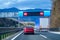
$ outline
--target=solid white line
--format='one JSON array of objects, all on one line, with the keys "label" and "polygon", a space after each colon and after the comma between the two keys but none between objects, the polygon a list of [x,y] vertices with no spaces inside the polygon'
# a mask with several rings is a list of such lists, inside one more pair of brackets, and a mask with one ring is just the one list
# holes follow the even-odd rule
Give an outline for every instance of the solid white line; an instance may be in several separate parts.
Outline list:
[{"label": "solid white line", "polygon": [[49,31],[51,32],[48,33],[59,34],[60,34],[60,32]]},{"label": "solid white line", "polygon": [[11,39],[12,40],[16,39],[17,37],[23,33],[23,31],[20,32],[20,33]]},{"label": "solid white line", "polygon": [[47,37],[41,34],[39,35],[43,37],[43,38],[47,38]]}]

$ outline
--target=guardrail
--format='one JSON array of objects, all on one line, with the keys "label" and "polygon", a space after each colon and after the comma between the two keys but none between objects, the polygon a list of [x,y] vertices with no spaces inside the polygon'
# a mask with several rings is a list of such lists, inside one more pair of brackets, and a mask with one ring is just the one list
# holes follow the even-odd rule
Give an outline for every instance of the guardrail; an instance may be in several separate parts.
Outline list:
[{"label": "guardrail", "polygon": [[13,34],[23,30],[22,28],[10,28],[4,27],[6,28],[0,28],[0,40],[1,40]]},{"label": "guardrail", "polygon": [[59,28],[51,28],[48,30],[53,31],[60,31]]}]

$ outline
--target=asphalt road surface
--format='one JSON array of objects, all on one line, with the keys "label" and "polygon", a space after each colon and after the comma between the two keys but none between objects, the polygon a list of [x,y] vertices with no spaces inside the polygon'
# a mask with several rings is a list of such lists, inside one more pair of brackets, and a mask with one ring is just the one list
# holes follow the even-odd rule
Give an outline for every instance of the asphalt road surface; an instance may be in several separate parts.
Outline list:
[{"label": "asphalt road surface", "polygon": [[32,34],[26,35],[23,33],[16,37],[14,38],[16,39],[10,39],[13,40],[60,40],[60,35],[47,32],[35,32],[35,34]]}]

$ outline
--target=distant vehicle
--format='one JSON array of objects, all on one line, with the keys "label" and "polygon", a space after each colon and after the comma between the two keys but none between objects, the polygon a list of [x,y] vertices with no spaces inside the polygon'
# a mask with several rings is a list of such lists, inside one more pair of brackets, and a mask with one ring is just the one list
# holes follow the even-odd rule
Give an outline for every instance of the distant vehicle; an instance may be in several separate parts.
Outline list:
[{"label": "distant vehicle", "polygon": [[36,28],[33,29],[35,30],[33,31],[40,32],[40,29]]},{"label": "distant vehicle", "polygon": [[48,29],[47,28],[43,28],[39,31],[44,32],[48,32]]},{"label": "distant vehicle", "polygon": [[34,34],[34,28],[32,27],[25,27],[24,30],[24,34]]}]

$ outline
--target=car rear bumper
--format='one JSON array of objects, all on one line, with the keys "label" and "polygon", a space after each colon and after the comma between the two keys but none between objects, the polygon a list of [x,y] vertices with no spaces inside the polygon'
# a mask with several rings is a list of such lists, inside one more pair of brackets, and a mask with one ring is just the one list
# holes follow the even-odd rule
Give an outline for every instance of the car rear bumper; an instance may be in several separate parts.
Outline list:
[{"label": "car rear bumper", "polygon": [[42,30],[39,32],[48,32],[48,30]]},{"label": "car rear bumper", "polygon": [[34,34],[34,32],[24,32],[24,34]]}]

